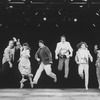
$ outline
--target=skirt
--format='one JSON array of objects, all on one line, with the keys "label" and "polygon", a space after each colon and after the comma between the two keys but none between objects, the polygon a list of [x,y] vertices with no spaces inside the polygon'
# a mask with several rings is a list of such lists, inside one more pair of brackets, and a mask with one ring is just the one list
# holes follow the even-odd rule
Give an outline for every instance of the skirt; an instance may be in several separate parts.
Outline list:
[{"label": "skirt", "polygon": [[31,67],[30,60],[26,58],[23,57],[22,59],[21,57],[18,65],[18,68],[21,74],[23,75],[27,75],[31,74]]}]

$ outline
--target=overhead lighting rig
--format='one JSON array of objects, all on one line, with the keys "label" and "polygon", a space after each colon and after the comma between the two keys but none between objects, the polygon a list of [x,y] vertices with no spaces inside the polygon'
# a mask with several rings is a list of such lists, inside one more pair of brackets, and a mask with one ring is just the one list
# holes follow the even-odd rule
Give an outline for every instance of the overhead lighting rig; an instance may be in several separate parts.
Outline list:
[{"label": "overhead lighting rig", "polygon": [[11,4],[25,4],[25,1],[27,0],[8,0],[8,3]]}]

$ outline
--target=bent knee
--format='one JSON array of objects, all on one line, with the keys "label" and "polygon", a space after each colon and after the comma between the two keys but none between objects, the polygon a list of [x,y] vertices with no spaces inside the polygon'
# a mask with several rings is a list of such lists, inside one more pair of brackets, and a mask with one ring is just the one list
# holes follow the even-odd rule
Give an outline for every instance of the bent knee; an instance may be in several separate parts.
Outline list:
[{"label": "bent knee", "polygon": [[46,71],[46,73],[49,77],[51,73],[51,71]]}]

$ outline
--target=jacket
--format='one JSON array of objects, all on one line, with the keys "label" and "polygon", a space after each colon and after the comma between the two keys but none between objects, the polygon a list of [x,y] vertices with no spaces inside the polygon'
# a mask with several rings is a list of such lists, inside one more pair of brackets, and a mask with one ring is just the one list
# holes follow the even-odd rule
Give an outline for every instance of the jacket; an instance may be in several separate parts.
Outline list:
[{"label": "jacket", "polygon": [[46,46],[42,47],[44,48],[39,48],[36,53],[35,55],[35,59],[40,58],[42,62],[46,65],[51,63],[52,61],[52,55],[48,47]]}]

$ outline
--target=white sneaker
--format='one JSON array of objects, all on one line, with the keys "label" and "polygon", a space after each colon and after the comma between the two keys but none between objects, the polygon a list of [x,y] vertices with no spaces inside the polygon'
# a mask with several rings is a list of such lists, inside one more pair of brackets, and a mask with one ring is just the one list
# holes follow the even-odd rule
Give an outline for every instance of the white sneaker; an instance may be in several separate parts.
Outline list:
[{"label": "white sneaker", "polygon": [[86,87],[86,90],[88,90],[88,87]]},{"label": "white sneaker", "polygon": [[20,85],[20,89],[21,89],[25,86],[24,85],[22,82]]},{"label": "white sneaker", "polygon": [[54,80],[54,82],[57,82],[57,77],[55,77]]},{"label": "white sneaker", "polygon": [[29,83],[31,84],[31,88],[33,88],[33,82]]}]

